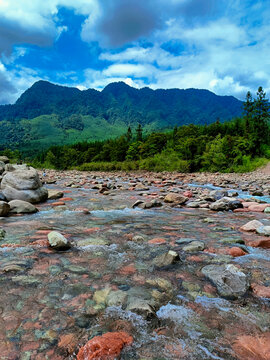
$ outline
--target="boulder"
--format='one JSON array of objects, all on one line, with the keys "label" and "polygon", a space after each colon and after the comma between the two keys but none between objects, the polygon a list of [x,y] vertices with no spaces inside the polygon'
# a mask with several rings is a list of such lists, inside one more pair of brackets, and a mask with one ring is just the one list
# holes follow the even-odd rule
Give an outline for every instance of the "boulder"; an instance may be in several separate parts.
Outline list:
[{"label": "boulder", "polygon": [[5,163],[1,161],[0,162],[0,176],[5,170]]},{"label": "boulder", "polygon": [[239,208],[243,208],[243,203],[242,205],[241,201],[235,199],[235,198],[224,197],[210,205],[210,209],[216,211],[223,211],[234,210]]},{"label": "boulder", "polygon": [[238,360],[269,360],[270,356],[270,332],[264,332],[266,333],[261,333],[257,335],[242,335],[237,338],[232,347],[236,355]]},{"label": "boulder", "polygon": [[140,315],[146,319],[150,319],[156,316],[154,309],[148,300],[137,297],[131,297],[130,299],[129,297],[128,303],[126,309],[126,311],[130,311],[139,315]]},{"label": "boulder", "polygon": [[7,200],[3,193],[1,191],[0,194],[0,201],[2,201],[6,202]]},{"label": "boulder", "polygon": [[32,203],[36,203],[47,200],[48,195],[48,191],[42,185],[37,172],[34,168],[23,165],[16,165],[12,167],[11,171],[7,171],[4,175],[2,180],[1,185],[2,192],[8,201],[15,200],[21,200],[26,201]]},{"label": "boulder", "polygon": [[233,299],[238,298],[244,295],[247,291],[249,287],[249,283],[248,278],[242,271],[232,264],[226,264],[222,265],[208,265],[202,268],[202,272],[204,276],[210,280],[217,288],[218,293],[223,297]]},{"label": "boulder", "polygon": [[10,206],[7,202],[1,201],[0,202],[0,217],[6,216],[9,212],[10,210]]},{"label": "boulder", "polygon": [[180,194],[174,193],[170,193],[165,196],[164,201],[167,203],[175,203],[180,204],[180,205],[185,203],[188,199],[188,198]]},{"label": "boulder", "polygon": [[270,226],[261,226],[257,228],[256,231],[259,235],[270,236]]},{"label": "boulder", "polygon": [[214,200],[219,200],[224,197],[227,197],[228,195],[228,191],[224,190],[214,190],[210,192],[209,195],[210,197],[214,197],[216,199]]},{"label": "boulder", "polygon": [[9,202],[10,210],[11,213],[21,214],[24,213],[36,213],[38,210],[34,205],[28,202],[20,200],[13,200]]},{"label": "boulder", "polygon": [[6,164],[9,163],[9,158],[6,156],[0,156],[0,162],[2,162]]},{"label": "boulder", "polygon": [[51,248],[55,249],[56,250],[66,250],[70,248],[71,246],[70,242],[60,233],[55,231],[53,231],[48,234],[48,240]]}]

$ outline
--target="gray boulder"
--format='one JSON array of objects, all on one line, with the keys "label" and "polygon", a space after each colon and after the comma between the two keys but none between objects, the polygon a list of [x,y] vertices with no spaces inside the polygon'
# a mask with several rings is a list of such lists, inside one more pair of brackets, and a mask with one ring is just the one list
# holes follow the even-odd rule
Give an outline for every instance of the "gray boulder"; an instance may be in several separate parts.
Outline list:
[{"label": "gray boulder", "polygon": [[1,161],[0,162],[0,176],[5,170],[5,163]]},{"label": "gray boulder", "polygon": [[187,203],[188,198],[180,194],[172,193],[170,193],[165,196],[164,201],[167,203],[175,203],[180,204],[180,205],[185,203],[186,201]]},{"label": "gray boulder", "polygon": [[55,231],[53,231],[48,234],[48,240],[51,248],[55,249],[56,250],[66,250],[70,248],[71,246],[70,242],[60,233]]},{"label": "gray boulder", "polygon": [[15,200],[21,200],[26,201],[32,203],[36,203],[47,200],[48,195],[48,191],[42,185],[37,172],[34,168],[23,165],[14,165],[10,170],[5,172],[1,184],[1,188],[2,192],[8,201]]},{"label": "gray boulder", "polygon": [[195,240],[197,241],[193,241],[188,244],[189,245],[184,246],[183,250],[187,252],[192,252],[203,251],[205,249],[205,245],[203,241],[199,241]]},{"label": "gray boulder", "polygon": [[28,202],[20,200],[13,200],[9,202],[10,209],[10,213],[22,214],[23,213],[36,213],[38,210],[34,205]]},{"label": "gray boulder", "polygon": [[2,162],[6,164],[9,163],[9,158],[6,156],[0,156],[0,162]]},{"label": "gray boulder", "polygon": [[3,201],[0,201],[0,217],[6,216],[9,213],[10,209],[10,208],[9,204]]},{"label": "gray boulder", "polygon": [[234,210],[238,208],[243,208],[243,204],[238,200],[234,198],[224,197],[210,205],[210,209],[216,211],[223,211]]},{"label": "gray boulder", "polygon": [[214,190],[210,192],[209,195],[210,197],[214,197],[216,199],[214,200],[219,200],[224,197],[227,197],[228,196],[228,192],[225,190]]},{"label": "gray boulder", "polygon": [[223,297],[233,299],[238,298],[244,295],[247,291],[249,287],[249,283],[248,278],[242,271],[232,264],[226,264],[222,265],[208,265],[202,268],[202,272],[204,276],[208,278],[217,288],[218,293]]},{"label": "gray boulder", "polygon": [[172,250],[169,251],[169,252],[162,254],[157,257],[153,260],[153,264],[158,268],[165,267],[169,266],[173,264],[179,260],[179,256],[178,253]]}]

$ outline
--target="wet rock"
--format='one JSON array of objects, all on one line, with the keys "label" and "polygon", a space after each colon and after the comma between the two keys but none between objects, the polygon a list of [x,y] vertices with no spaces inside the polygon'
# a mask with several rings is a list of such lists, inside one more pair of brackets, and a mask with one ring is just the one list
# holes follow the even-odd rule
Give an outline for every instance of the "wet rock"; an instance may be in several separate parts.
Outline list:
[{"label": "wet rock", "polygon": [[238,200],[232,199],[227,197],[223,197],[210,205],[210,209],[216,211],[223,211],[234,210],[239,208],[243,208],[243,204]]},{"label": "wet rock", "polygon": [[130,297],[127,304],[126,311],[130,311],[138,314],[139,315],[140,315],[146,319],[150,319],[156,316],[154,309],[152,306],[150,301],[137,297]]},{"label": "wet rock", "polygon": [[181,205],[185,203],[188,199],[188,198],[182,195],[174,193],[170,193],[165,196],[164,201],[167,203],[175,203]]},{"label": "wet rock", "polygon": [[25,213],[36,213],[38,210],[34,205],[28,202],[20,200],[13,200],[9,202],[10,208],[10,213],[22,214]]},{"label": "wet rock", "polygon": [[70,242],[60,233],[55,231],[53,231],[48,234],[48,239],[50,247],[56,250],[66,250],[70,248],[71,246]]},{"label": "wet rock", "polygon": [[247,276],[235,266],[232,264],[225,265],[208,265],[202,268],[202,272],[204,276],[208,278],[217,288],[218,292],[222,297],[229,298],[237,298],[243,296],[247,291],[249,287],[249,282]]},{"label": "wet rock", "polygon": [[233,247],[229,249],[229,255],[234,256],[232,257],[237,257],[246,255],[246,252],[242,249],[238,247]]},{"label": "wet rock", "polygon": [[257,296],[262,298],[266,298],[270,299],[270,286],[264,286],[256,284],[252,284],[251,286],[253,293]]},{"label": "wet rock", "polygon": [[22,165],[17,165],[14,170],[6,172],[1,183],[1,188],[4,195],[8,201],[15,200],[21,200],[26,201],[32,203],[36,203],[47,200],[48,195],[48,191],[43,187],[38,175],[37,171],[33,168]]},{"label": "wet rock", "polygon": [[258,204],[256,205],[252,205],[248,207],[249,211],[254,212],[264,212],[265,209],[270,206],[269,204]]},{"label": "wet rock", "polygon": [[157,267],[161,268],[162,267],[166,267],[173,264],[178,261],[180,260],[179,257],[178,253],[172,250],[170,250],[170,251],[161,255],[160,255],[153,260],[153,264]]},{"label": "wet rock", "polygon": [[259,235],[270,236],[270,226],[261,226],[257,228],[256,231]]},{"label": "wet rock", "polygon": [[195,201],[191,201],[193,202],[188,202],[186,205],[187,207],[192,208],[199,208],[200,202],[196,201],[198,202]]},{"label": "wet rock", "polygon": [[264,225],[259,221],[257,220],[252,220],[241,227],[240,230],[250,232],[254,232],[260,227]]},{"label": "wet rock", "polygon": [[0,201],[0,217],[7,216],[10,210],[10,205],[7,203],[3,201]]},{"label": "wet rock", "polygon": [[233,350],[235,351],[236,355],[239,360],[269,360],[270,356],[270,332],[269,332],[255,336],[249,335],[245,335],[239,336],[233,345]]},{"label": "wet rock", "polygon": [[53,190],[49,189],[48,192],[48,200],[55,200],[63,197],[64,195],[65,194],[61,191],[57,190]]},{"label": "wet rock", "polygon": [[247,245],[252,247],[259,248],[270,249],[270,238],[266,238],[264,239],[254,240],[250,240],[246,241]]},{"label": "wet rock", "polygon": [[133,341],[133,339],[130,335],[125,332],[112,332],[110,333],[106,333],[101,336],[97,336],[92,339],[83,347],[79,351],[77,356],[77,360],[102,360],[100,359],[113,360],[118,358],[124,346],[130,345]]},{"label": "wet rock", "polygon": [[[3,193],[1,191],[0,194],[0,201],[8,202],[7,201],[7,200]],[[1,179],[0,178],[0,180],[1,180]]]},{"label": "wet rock", "polygon": [[266,207],[264,211],[264,213],[265,213],[269,214],[270,212],[270,207]]},{"label": "wet rock", "polygon": [[109,306],[119,306],[123,307],[126,303],[127,299],[127,294],[125,291],[117,290],[119,291],[114,291],[110,292],[106,298],[106,305]]},{"label": "wet rock", "polygon": [[132,208],[135,208],[144,203],[145,202],[141,200],[137,200],[132,206]]},{"label": "wet rock", "polygon": [[187,245],[183,247],[183,250],[187,252],[192,252],[203,251],[205,249],[205,245],[204,242],[200,241],[193,241],[191,242]]},{"label": "wet rock", "polygon": [[219,200],[224,197],[227,197],[228,195],[228,191],[224,190],[214,190],[210,192],[209,195],[210,197],[214,197],[215,200]]},{"label": "wet rock", "polygon": [[140,183],[136,185],[135,188],[136,191],[148,191],[149,189],[150,188]]},{"label": "wet rock", "polygon": [[132,241],[136,242],[141,243],[145,241],[145,238],[141,235],[137,235],[133,237],[132,236]]}]

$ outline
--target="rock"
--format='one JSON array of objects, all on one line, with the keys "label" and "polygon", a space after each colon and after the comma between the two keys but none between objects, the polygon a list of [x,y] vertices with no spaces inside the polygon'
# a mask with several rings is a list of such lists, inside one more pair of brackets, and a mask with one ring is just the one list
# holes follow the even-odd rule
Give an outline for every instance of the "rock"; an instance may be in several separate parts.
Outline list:
[{"label": "rock", "polygon": [[216,211],[223,211],[234,210],[239,208],[243,208],[243,204],[238,200],[233,199],[235,198],[224,197],[219,200],[215,202],[210,205],[210,209]]},{"label": "rock", "polygon": [[247,245],[253,247],[257,248],[257,247],[266,249],[270,249],[270,238],[264,238],[266,239],[253,240],[249,240],[247,241]]},{"label": "rock", "polygon": [[175,203],[180,204],[180,205],[185,203],[188,199],[188,198],[182,195],[174,193],[170,193],[165,196],[164,201],[167,203]]},{"label": "rock", "polygon": [[192,202],[188,202],[186,205],[187,207],[192,208],[199,208],[200,203],[195,201],[190,201]]},{"label": "rock", "polygon": [[145,240],[145,238],[143,236],[139,235],[134,235],[136,236],[132,237],[132,241],[140,243],[138,242],[144,242]]},{"label": "rock", "polygon": [[108,296],[110,293],[111,292],[111,288],[107,287],[106,288],[99,290],[95,291],[93,298],[93,299],[96,303],[97,304],[106,304]]},{"label": "rock", "polygon": [[228,191],[224,190],[214,190],[210,192],[209,195],[210,197],[214,197],[216,199],[214,200],[219,200],[224,197],[227,197],[228,195]]},{"label": "rock", "polygon": [[80,240],[77,242],[77,246],[81,247],[86,246],[108,246],[110,244],[108,240],[100,238],[87,238],[89,239],[84,239]]},{"label": "rock", "polygon": [[270,206],[270,204],[258,204],[256,205],[252,205],[248,207],[249,211],[254,212],[264,212],[265,209]]},{"label": "rock", "polygon": [[262,298],[266,298],[270,299],[270,286],[268,286],[268,287],[256,284],[252,284],[251,286],[253,293],[257,296]]},{"label": "rock", "polygon": [[270,207],[266,207],[264,211],[264,213],[270,213]]},{"label": "rock", "polygon": [[127,294],[125,291],[119,290],[117,291],[113,291],[109,293],[106,299],[106,305],[109,306],[119,306],[123,307],[125,304],[127,300]]},{"label": "rock", "polygon": [[138,207],[140,205],[144,203],[145,202],[141,200],[137,200],[132,206],[132,208]]},{"label": "rock", "polygon": [[48,200],[55,200],[63,197],[64,194],[62,194],[64,193],[58,190],[53,190],[49,189],[48,192]]},{"label": "rock", "polygon": [[149,189],[150,188],[140,183],[136,185],[135,188],[136,191],[148,191]]},{"label": "rock", "polygon": [[133,338],[125,332],[113,332],[109,333],[106,333],[101,336],[97,336],[88,341],[86,345],[80,349],[77,356],[77,360],[86,360],[91,359],[96,360],[100,359],[112,360],[118,358],[124,346],[129,345],[133,342]]},{"label": "rock", "polygon": [[2,162],[6,164],[8,164],[10,160],[9,159],[7,156],[0,156],[0,162]]},{"label": "rock", "polygon": [[33,203],[41,202],[46,200],[48,196],[48,191],[42,185],[37,172],[34,168],[21,165],[17,165],[14,170],[6,172],[1,183],[1,188],[4,195],[8,201],[15,200],[21,200]]},{"label": "rock", "polygon": [[179,260],[179,256],[177,252],[170,250],[170,251],[161,255],[157,257],[153,260],[153,264],[157,267],[165,267],[173,264],[177,261]]},{"label": "rock", "polygon": [[48,239],[50,246],[51,247],[56,250],[66,250],[70,248],[71,246],[70,242],[60,233],[55,231],[53,231],[48,234]]},{"label": "rock", "polygon": [[10,213],[14,213],[18,214],[25,213],[36,213],[38,210],[34,205],[28,202],[20,200],[13,200],[9,202],[10,209]]},{"label": "rock", "polygon": [[126,311],[130,311],[138,314],[139,315],[140,315],[146,319],[150,319],[156,316],[155,312],[152,306],[149,302],[150,301],[137,297],[130,297],[128,300],[128,305],[127,303]]},{"label": "rock", "polygon": [[260,227],[264,225],[259,221],[257,220],[252,220],[241,227],[240,230],[250,232],[254,232]]},{"label": "rock", "polygon": [[261,226],[257,228],[256,231],[259,235],[270,236],[270,226]]},{"label": "rock", "polygon": [[227,264],[225,265],[208,265],[202,268],[203,275],[207,277],[217,288],[218,292],[222,297],[229,298],[237,298],[243,296],[247,291],[249,287],[249,282],[247,276],[235,266],[232,264]]},{"label": "rock", "polygon": [[236,355],[238,360],[269,360],[270,356],[270,331],[256,336],[247,335],[243,335],[237,338],[232,347]]},{"label": "rock", "polygon": [[246,255],[246,252],[242,249],[238,247],[233,247],[229,249],[229,255],[234,256],[232,257],[237,257]]},{"label": "rock", "polygon": [[200,241],[193,241],[191,242],[187,245],[183,247],[183,250],[187,252],[192,252],[203,251],[205,249],[205,245],[204,242]]},{"label": "rock", "polygon": [[0,175],[4,173],[3,172],[5,171],[5,163],[0,161]]},{"label": "rock", "polygon": [[0,241],[4,239],[6,234],[6,231],[4,229],[0,228]]},{"label": "rock", "polygon": [[10,210],[10,205],[7,203],[3,201],[0,201],[0,217],[6,216],[9,212]]}]

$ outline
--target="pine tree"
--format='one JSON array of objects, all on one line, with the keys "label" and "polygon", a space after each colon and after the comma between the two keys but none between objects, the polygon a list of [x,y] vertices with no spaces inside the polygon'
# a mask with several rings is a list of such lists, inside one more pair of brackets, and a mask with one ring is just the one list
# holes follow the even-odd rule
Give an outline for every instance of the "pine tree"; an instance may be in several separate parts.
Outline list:
[{"label": "pine tree", "polygon": [[129,125],[126,135],[126,136],[128,143],[132,140],[132,131]]},{"label": "pine tree", "polygon": [[143,132],[141,124],[139,123],[137,128],[136,131],[136,141],[142,141],[143,137],[142,139],[142,134]]}]

